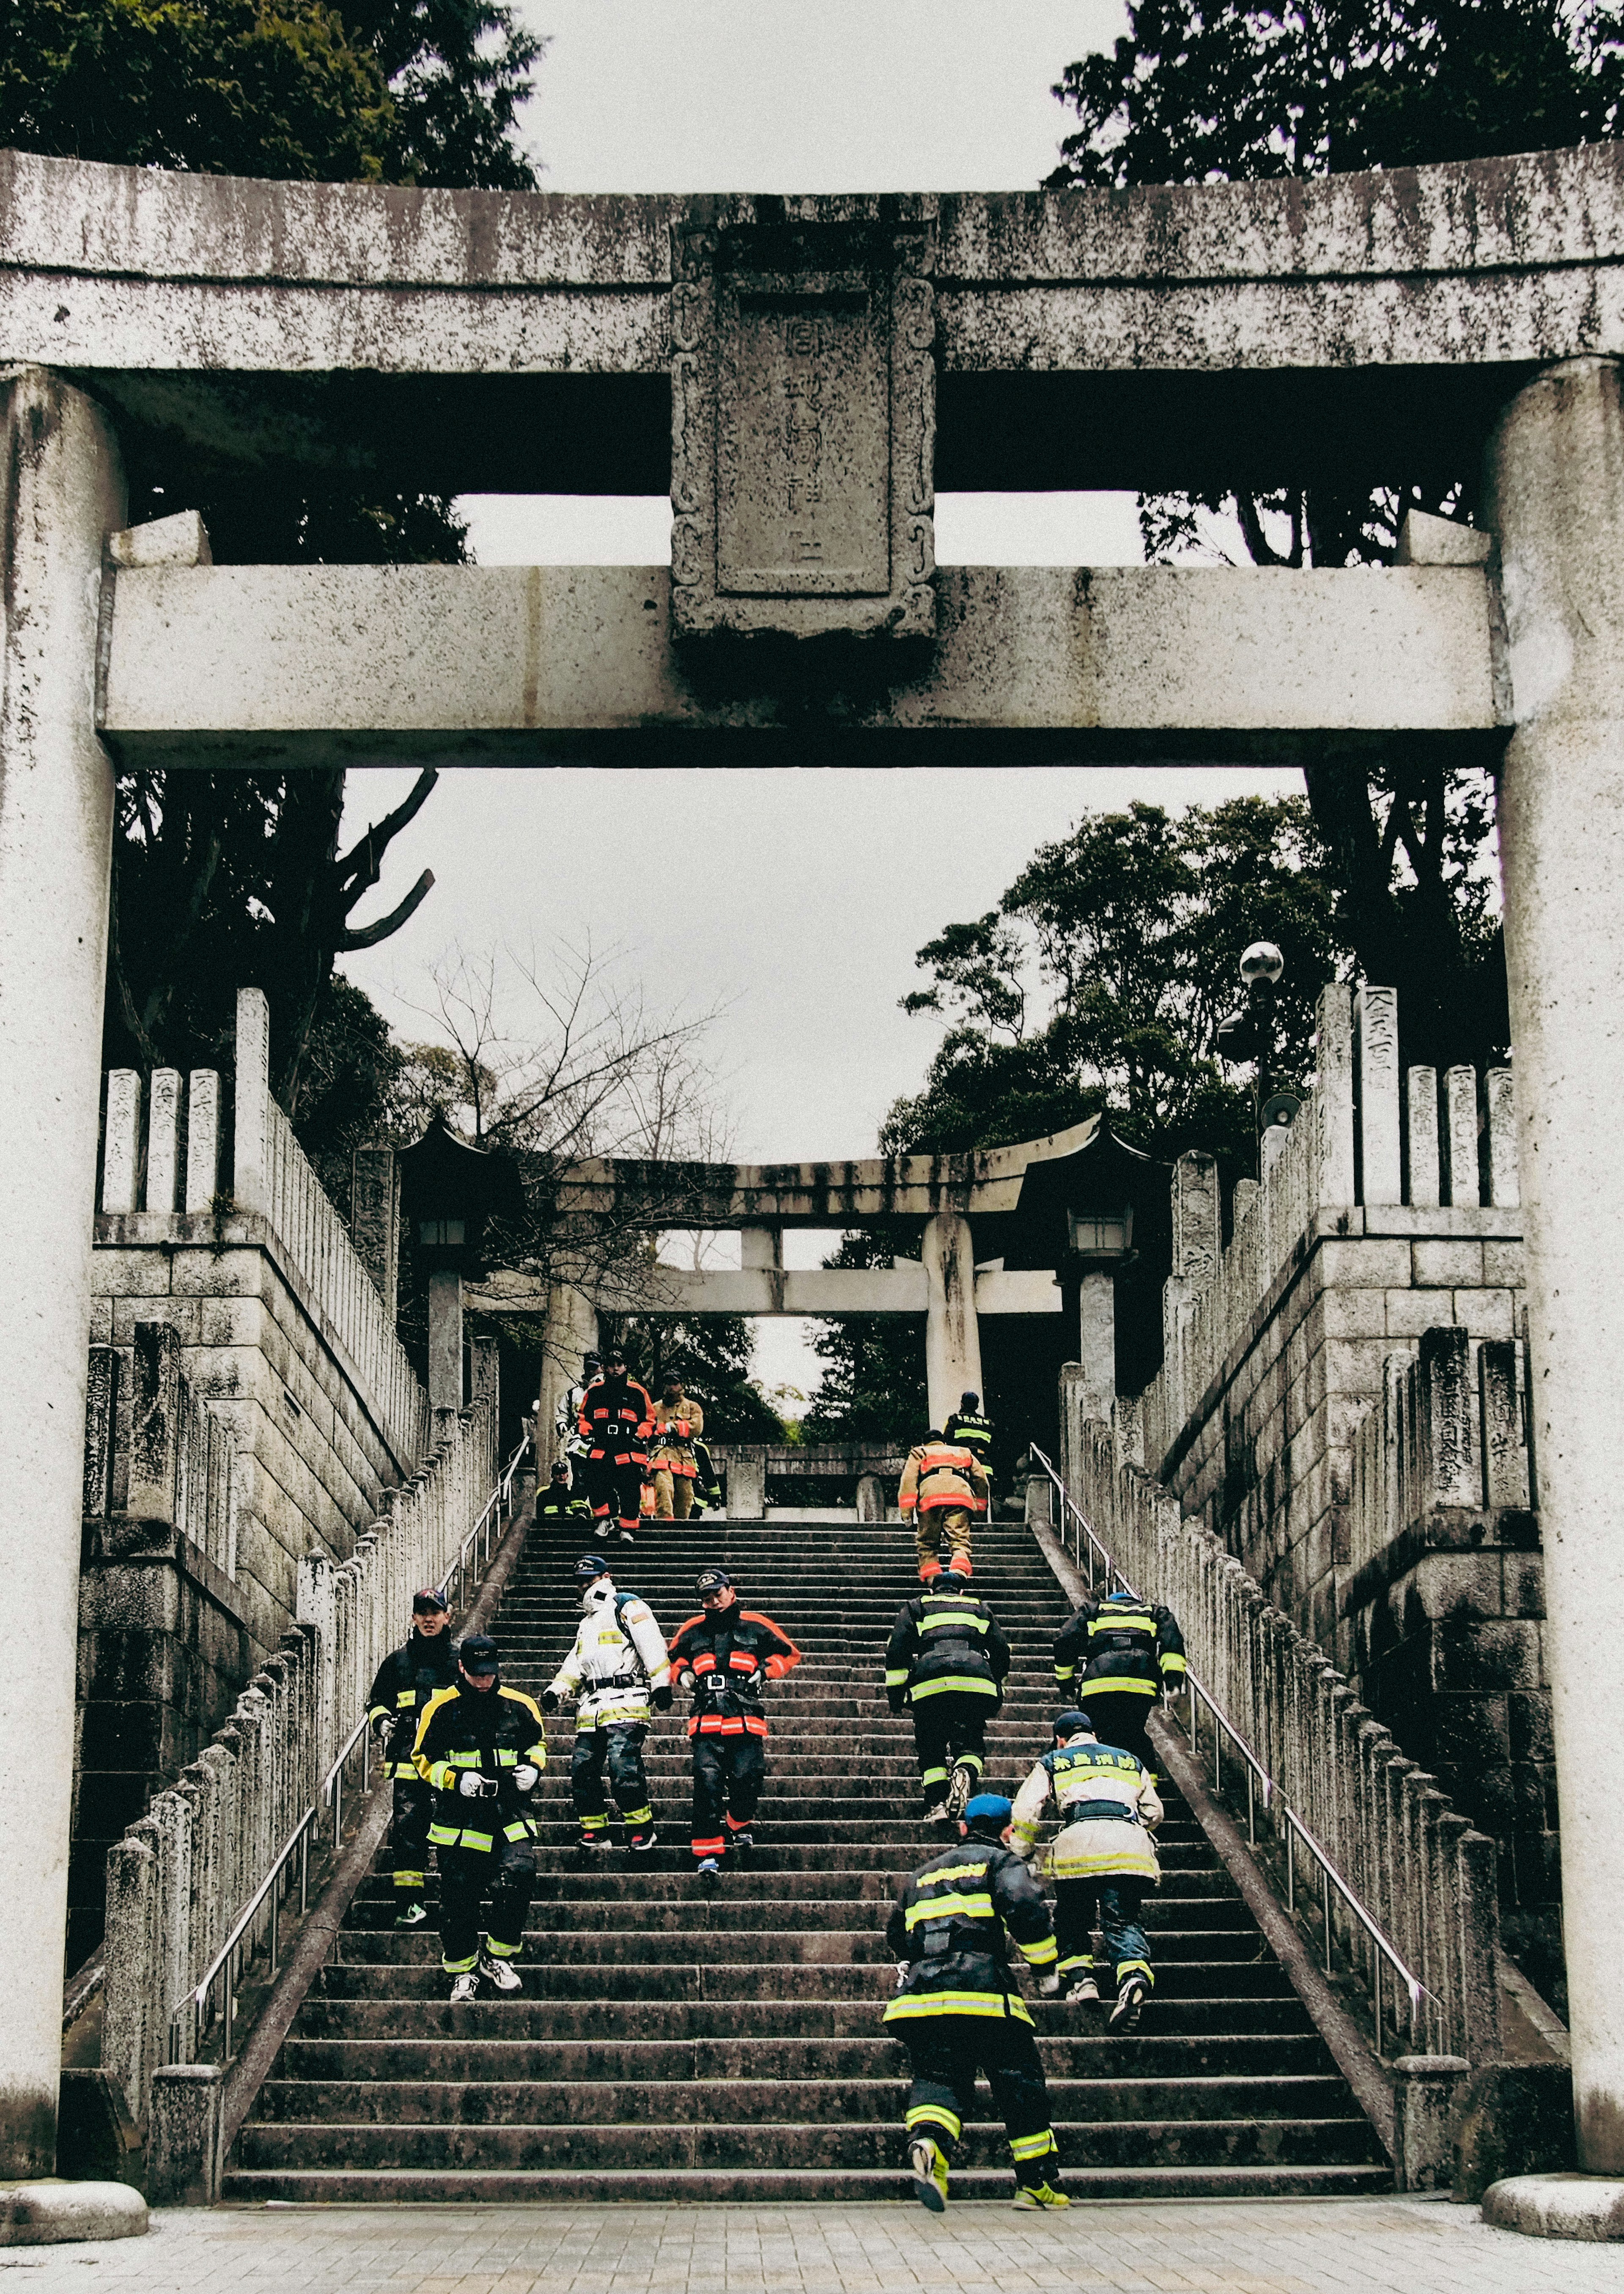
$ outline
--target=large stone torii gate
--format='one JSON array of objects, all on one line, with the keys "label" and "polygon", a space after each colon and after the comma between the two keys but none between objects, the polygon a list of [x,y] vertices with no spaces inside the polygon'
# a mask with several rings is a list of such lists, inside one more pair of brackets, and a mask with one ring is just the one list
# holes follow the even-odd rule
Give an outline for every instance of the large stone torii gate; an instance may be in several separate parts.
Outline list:
[{"label": "large stone torii gate", "polygon": [[[1624,1203],[1613,1141],[1624,1078],[1619,881],[1624,881],[1624,151],[1607,147],[1379,176],[1100,194],[805,199],[603,199],[262,184],[0,155],[4,700],[0,713],[0,1555],[10,1624],[0,1955],[9,1982],[0,2057],[0,2174],[52,2168],[73,1715],[75,1582],[113,765],[505,761],[1269,759],[1441,742],[1455,758],[1498,759],[1555,1715],[1580,2160],[1591,2172],[1624,2175],[1624,1829],[1616,1822],[1616,1653],[1624,1643],[1624,1548],[1614,1525]],[[1416,519],[1405,563],[1388,571],[936,571],[932,487],[1165,486],[1451,468],[1486,449],[1482,534]],[[662,491],[677,507],[672,569],[214,568],[190,517],[126,534],[126,467],[182,508],[215,471],[252,464],[440,489]]]}]

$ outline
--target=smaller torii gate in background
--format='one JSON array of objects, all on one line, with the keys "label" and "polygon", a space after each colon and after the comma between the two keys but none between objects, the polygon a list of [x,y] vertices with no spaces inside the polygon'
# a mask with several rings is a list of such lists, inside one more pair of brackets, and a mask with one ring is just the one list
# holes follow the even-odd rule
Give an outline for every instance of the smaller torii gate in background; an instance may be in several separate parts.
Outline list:
[{"label": "smaller torii gate in background", "polygon": [[[114,768],[574,761],[738,763],[1347,759],[1351,770],[1414,739],[1458,762],[1496,761],[1521,1133],[1579,2158],[1591,2173],[1624,2176],[1624,1828],[1616,1818],[1624,1547],[1617,1533],[1624,1220],[1616,1141],[1624,1094],[1624,149],[1606,146],[1378,175],[1128,191],[816,199],[616,199],[256,183],[0,154],[0,534],[4,693],[0,709],[0,1569],[7,1587],[12,1739],[0,1780],[0,1959],[9,1981],[0,2049],[0,2176],[48,2174],[54,2150],[87,1320]],[[936,568],[933,489],[1260,487],[1466,469],[1482,453],[1479,529],[1412,517],[1395,567],[1343,571]],[[215,567],[191,503],[217,474],[248,467],[412,489],[670,492],[677,516],[670,568]],[[126,468],[180,508],[150,528],[126,531]],[[944,1276],[963,1205],[933,1205],[926,1283]]]}]

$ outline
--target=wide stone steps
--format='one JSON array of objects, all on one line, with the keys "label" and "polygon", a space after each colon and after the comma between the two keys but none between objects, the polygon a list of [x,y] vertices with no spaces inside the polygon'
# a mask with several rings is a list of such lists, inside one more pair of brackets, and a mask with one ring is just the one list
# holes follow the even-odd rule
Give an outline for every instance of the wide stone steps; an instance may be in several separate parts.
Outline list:
[{"label": "wide stone steps", "polygon": [[[768,1771],[755,1859],[709,1895],[697,1886],[687,1846],[690,1752],[679,1712],[658,1720],[646,1752],[661,1845],[635,1858],[620,1844],[578,1860],[568,1786],[573,1715],[548,1721],[549,1763],[535,1798],[542,1873],[528,1920],[522,1997],[451,2007],[439,1959],[433,1875],[427,1928],[397,1932],[387,1853],[361,1891],[233,2150],[227,2195],[297,2201],[848,2200],[901,2197],[905,2055],[879,2021],[894,1981],[883,1927],[897,1890],[940,1844],[920,1826],[911,1723],[889,1714],[881,1690],[884,1645],[898,1607],[916,1590],[910,1536],[897,1527],[774,1520],[765,1524],[671,1525],[604,1548],[621,1585],[646,1595],[667,1630],[694,1612],[694,1575],[718,1560],[804,1650],[803,1665],[768,1691]],[[1103,2010],[1033,2002],[1062,2160],[1075,2192],[1097,2196],[1344,2195],[1391,2187],[1381,2150],[1299,2000],[1190,1812],[1170,1794],[1160,1889],[1147,1909],[1159,1984],[1137,2034],[1111,2038]],[[1011,1793],[1048,1739],[1057,1702],[1050,1655],[1066,1605],[1024,1527],[999,1524],[978,1532],[976,1584],[1008,1633],[1015,1658],[1003,1708],[988,1727],[988,1783]],[[508,1680],[537,1691],[572,1645],[577,1610],[572,1562],[591,1534],[533,1532],[497,1626]],[[1009,2197],[1008,2147],[983,2092],[954,2165],[954,2199]]]}]

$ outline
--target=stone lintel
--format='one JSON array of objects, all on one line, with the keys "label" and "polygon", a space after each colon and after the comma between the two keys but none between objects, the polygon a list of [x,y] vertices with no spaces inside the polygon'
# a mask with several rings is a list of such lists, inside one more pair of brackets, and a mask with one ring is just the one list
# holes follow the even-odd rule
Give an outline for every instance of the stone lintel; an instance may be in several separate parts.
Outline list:
[{"label": "stone lintel", "polygon": [[[864,1313],[924,1314],[929,1305],[925,1271],[920,1262],[905,1261],[888,1269],[784,1271],[766,1268],[694,1271],[662,1266],[652,1274],[646,1311],[661,1314],[714,1314],[773,1317]],[[1005,1271],[988,1267],[975,1274],[977,1314],[1059,1314],[1062,1293],[1049,1270]],[[547,1314],[548,1295],[544,1285],[499,1282],[470,1288],[467,1302],[470,1308],[505,1314]]]},{"label": "stone lintel", "polygon": [[804,709],[806,669],[763,656],[695,662],[674,641],[668,569],[304,565],[131,569],[118,574],[100,722],[109,744],[131,761],[220,767],[399,761],[404,756],[475,764],[597,754],[687,761],[682,735],[741,735],[737,761],[765,762],[793,744],[848,745],[874,735],[889,762],[901,761],[899,735],[951,731],[977,736],[1013,757],[1109,753],[1123,743],[1147,754],[1293,752],[1301,741],[1424,732],[1495,743],[1488,582],[1479,567],[1334,570],[949,568],[938,575],[938,637],[888,643],[882,679],[856,653],[824,664],[811,719]]}]

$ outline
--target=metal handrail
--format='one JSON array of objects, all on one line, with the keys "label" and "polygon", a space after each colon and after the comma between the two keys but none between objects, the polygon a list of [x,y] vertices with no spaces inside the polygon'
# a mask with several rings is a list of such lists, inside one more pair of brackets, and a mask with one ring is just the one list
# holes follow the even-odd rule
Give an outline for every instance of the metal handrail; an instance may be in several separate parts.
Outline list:
[{"label": "metal handrail", "polygon": [[[1439,2004],[1409,1966],[1320,1843],[1283,1794],[1278,1783],[1197,1673],[1187,1664],[1184,1680],[1191,1693],[1189,1739],[1192,1754],[1199,1755],[1199,1711],[1205,1704],[1212,1722],[1214,1794],[1222,1793],[1222,1746],[1226,1737],[1243,1763],[1246,1778],[1248,1836],[1252,1848],[1257,1847],[1256,1802],[1260,1788],[1264,1810],[1272,1810],[1319,1868],[1320,1876],[1323,1960],[1328,1977],[1333,1969],[1332,1890],[1365,1933],[1372,1949],[1372,1983],[1376,2052],[1381,2054],[1384,2031],[1383,1965],[1385,1962],[1409,1997],[1412,2032],[1424,1999]],[[1077,1525],[1072,1547],[1081,1568],[1086,1542],[1089,1590],[1095,1590],[1095,1564],[1103,1571],[1107,1591],[1117,1586],[1135,1599],[1143,1598],[1099,1536],[1046,1455],[1033,1443],[1029,1452],[1058,1493],[1062,1507],[1062,1548],[1067,1511]],[[1285,1851],[1287,1909],[1295,1911],[1295,1855],[1289,1837]]]},{"label": "metal handrail", "polygon": [[[367,1734],[370,1718],[364,1711],[321,1782],[316,1799],[304,1810],[291,1835],[267,1871],[203,1977],[172,2008],[168,2038],[168,2061],[177,2062],[183,2019],[190,2005],[192,2013],[194,2052],[209,2021],[209,1997],[223,1973],[223,2062],[231,2062],[237,1982],[240,1973],[231,1965],[270,1899],[266,1937],[269,1974],[274,1978],[280,1962],[280,1880],[296,1854],[301,1918],[309,1908],[310,1843],[325,1802],[331,1817],[331,1843],[335,1851],[342,1835],[344,1788],[348,1762]],[[489,1564],[495,1524],[511,1513],[511,1485],[531,1440],[526,1431],[472,1530],[465,1536],[437,1583],[443,1597],[453,1578],[459,1579],[458,1605],[475,1546],[483,1537],[483,1566]],[[369,1763],[363,1758],[361,1798],[369,1797],[373,1788]],[[256,1946],[249,1940],[248,1956]]]}]

